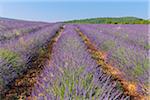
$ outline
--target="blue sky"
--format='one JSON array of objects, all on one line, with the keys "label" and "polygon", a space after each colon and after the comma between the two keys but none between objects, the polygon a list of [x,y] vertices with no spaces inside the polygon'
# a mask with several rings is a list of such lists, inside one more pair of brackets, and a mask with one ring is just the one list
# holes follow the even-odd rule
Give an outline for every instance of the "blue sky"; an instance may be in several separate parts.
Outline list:
[{"label": "blue sky", "polygon": [[113,0],[98,1],[94,0],[94,1],[87,0],[89,1],[84,0],[80,1],[69,1],[65,0],[61,1],[60,0],[54,1],[53,0],[47,1],[33,1],[35,0],[28,1],[30,0],[20,2],[16,0],[17,1],[6,0],[2,0],[0,3],[0,16],[3,17],[11,18],[28,20],[41,21],[45,21],[52,22],[68,20],[77,19],[87,18],[102,17],[112,17],[129,16],[133,16],[147,19],[149,18],[148,13],[148,4],[149,2],[145,0],[133,0],[132,2],[124,0],[122,2],[116,1],[118,0],[112,1]]}]

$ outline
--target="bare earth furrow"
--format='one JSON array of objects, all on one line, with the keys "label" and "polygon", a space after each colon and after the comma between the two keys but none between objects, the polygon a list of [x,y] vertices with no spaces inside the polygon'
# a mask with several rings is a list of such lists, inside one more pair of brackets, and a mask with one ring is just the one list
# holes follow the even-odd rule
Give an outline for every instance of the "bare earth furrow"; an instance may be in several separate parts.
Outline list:
[{"label": "bare earth furrow", "polygon": [[26,98],[30,100],[30,96],[32,89],[32,88],[36,82],[37,78],[37,77],[41,72],[43,69],[45,65],[45,63],[46,61],[51,59],[51,55],[52,49],[55,44],[59,38],[61,34],[61,32],[63,32],[64,27],[60,27],[60,28],[50,40],[49,42],[44,49],[45,51],[45,52],[39,55],[34,62],[31,63],[32,67],[29,68],[31,69],[27,69],[27,71],[21,76],[13,81],[9,87],[9,89],[3,92],[2,97],[5,100],[19,99],[20,98],[22,100],[24,98]]}]

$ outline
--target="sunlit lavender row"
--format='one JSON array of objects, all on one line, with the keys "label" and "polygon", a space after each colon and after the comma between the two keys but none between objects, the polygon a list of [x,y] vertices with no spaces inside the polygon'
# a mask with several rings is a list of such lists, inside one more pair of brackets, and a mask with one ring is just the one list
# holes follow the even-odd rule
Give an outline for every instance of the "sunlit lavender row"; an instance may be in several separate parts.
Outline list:
[{"label": "sunlit lavender row", "polygon": [[[8,83],[12,81],[17,77],[18,77],[23,74],[21,73],[24,71],[28,68],[32,67],[31,64],[32,63],[31,60],[34,56],[35,59],[38,55],[40,53],[44,52],[42,48],[44,48],[46,45],[55,34],[57,30],[58,30],[61,25],[62,24],[50,24],[40,29],[39,29],[36,31],[31,32],[14,39],[3,42],[0,42],[0,86],[2,90]],[[33,25],[33,27],[36,26],[41,26],[41,23],[35,23],[38,25]],[[30,28],[26,28],[25,26],[25,29],[29,29],[30,31]],[[19,27],[16,31],[20,29]],[[19,33],[22,34],[24,33]]]},{"label": "sunlit lavender row", "polygon": [[11,20],[10,21],[5,19],[3,21],[1,18],[0,23],[0,41],[1,43],[5,43],[6,40],[9,40],[21,37],[22,36],[27,34],[34,33],[34,32],[39,30],[42,29],[42,28],[50,25],[49,23],[45,23],[39,22],[38,24],[34,22],[21,21],[17,21]]},{"label": "sunlit lavender row", "polygon": [[83,33],[87,35],[90,39],[96,46],[99,50],[106,52],[107,56],[107,62],[115,66],[125,73],[126,74],[126,78],[132,81],[135,81],[143,85],[148,86],[148,82],[149,74],[148,70],[149,66],[148,52],[149,48],[148,39],[148,25],[109,25],[105,24],[97,25],[92,25],[88,24],[90,25],[76,25],[80,28]]},{"label": "sunlit lavender row", "polygon": [[45,25],[49,23],[40,22],[39,21],[37,25],[37,22],[30,21],[16,20],[9,19],[5,18],[0,18],[0,31],[5,31],[10,30],[17,29],[25,27],[30,26]]},{"label": "sunlit lavender row", "polygon": [[119,83],[116,82],[118,81],[113,81],[112,77],[105,74],[102,70],[91,57],[91,56],[87,51],[86,46],[82,41],[78,34],[75,30],[75,27],[71,25],[66,25],[64,32],[62,33],[60,38],[57,42],[53,48],[52,56],[51,60],[46,62],[45,68],[40,76],[38,77],[37,82],[34,86],[31,97],[34,99],[41,100],[70,100],[101,100],[108,99],[112,100],[113,99],[128,100],[131,98],[128,96],[123,94],[123,91],[119,87]]}]

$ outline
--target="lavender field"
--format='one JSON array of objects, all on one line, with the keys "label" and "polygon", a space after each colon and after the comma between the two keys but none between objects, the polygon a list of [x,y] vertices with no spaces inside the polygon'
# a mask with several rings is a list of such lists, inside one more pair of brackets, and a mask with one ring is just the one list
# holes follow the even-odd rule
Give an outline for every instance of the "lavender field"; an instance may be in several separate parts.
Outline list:
[{"label": "lavender field", "polygon": [[149,53],[150,45],[148,42],[148,24],[79,24],[59,23],[55,23],[37,22],[16,20],[4,19],[0,19],[0,100],[149,100]]}]

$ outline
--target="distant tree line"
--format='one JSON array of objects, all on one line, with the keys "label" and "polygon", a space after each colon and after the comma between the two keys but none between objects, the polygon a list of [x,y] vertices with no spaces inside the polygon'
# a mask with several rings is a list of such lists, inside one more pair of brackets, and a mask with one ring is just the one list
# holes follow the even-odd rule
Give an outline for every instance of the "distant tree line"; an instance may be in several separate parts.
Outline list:
[{"label": "distant tree line", "polygon": [[122,17],[116,18],[107,17],[103,18],[94,18],[86,19],[74,20],[64,22],[66,23],[71,23],[86,24],[150,24],[150,20],[147,20],[135,17]]}]

